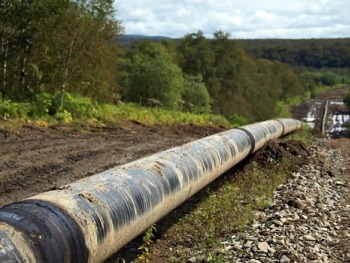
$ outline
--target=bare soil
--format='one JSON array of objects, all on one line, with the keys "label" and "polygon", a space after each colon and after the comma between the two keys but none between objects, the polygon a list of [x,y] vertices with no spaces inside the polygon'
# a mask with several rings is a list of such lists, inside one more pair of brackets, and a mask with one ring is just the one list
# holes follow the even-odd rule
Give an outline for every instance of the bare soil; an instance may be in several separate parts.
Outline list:
[{"label": "bare soil", "polygon": [[117,128],[93,128],[83,133],[70,126],[41,127],[28,125],[23,126],[16,131],[0,130],[0,207],[60,186],[125,163],[202,137],[222,131],[224,129],[212,127],[191,125],[185,126],[155,126],[151,127],[130,121],[123,129]]}]

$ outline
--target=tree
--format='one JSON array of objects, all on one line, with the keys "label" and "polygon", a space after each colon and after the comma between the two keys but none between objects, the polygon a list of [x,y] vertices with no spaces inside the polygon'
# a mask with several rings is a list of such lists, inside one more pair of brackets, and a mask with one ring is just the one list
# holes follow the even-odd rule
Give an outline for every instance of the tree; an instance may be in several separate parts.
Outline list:
[{"label": "tree", "polygon": [[248,57],[238,41],[230,39],[228,34],[219,31],[214,33],[214,40],[210,41],[211,49],[214,53],[214,61],[212,67],[211,74],[208,78],[207,86],[210,94],[214,100],[213,105],[213,111],[226,117],[229,117],[233,114],[240,114],[245,107],[249,108],[249,105],[244,105],[246,100],[249,104],[249,99],[246,93],[249,84],[249,75],[251,74],[253,67],[252,60]]},{"label": "tree", "polygon": [[184,82],[184,87],[182,95],[182,99],[183,103],[182,110],[192,112],[197,114],[210,113],[211,111],[211,106],[212,100],[204,82],[203,83],[203,79],[200,75],[198,76],[193,76],[185,75]]},{"label": "tree", "polygon": [[124,63],[119,65],[125,68],[120,69],[124,72],[129,72],[123,74],[124,78],[122,81],[123,85],[122,89],[123,99],[127,101],[136,102],[140,103],[142,105],[153,104],[157,101],[157,104],[167,108],[174,109],[178,108],[178,104],[181,100],[181,96],[183,87],[183,78],[181,68],[176,65],[173,61],[173,57],[162,44],[156,43],[149,41],[143,41],[138,43],[127,52],[124,58]]},{"label": "tree", "polygon": [[183,38],[181,39],[178,47],[179,59],[179,64],[182,69],[184,73],[195,76],[199,74],[203,76],[204,80],[206,81],[211,73],[214,60],[214,53],[211,47],[210,41],[205,38],[202,31],[198,31],[197,33],[192,33],[188,34]]},{"label": "tree", "polygon": [[31,20],[30,9],[30,1],[9,0],[5,0],[0,2],[0,34],[1,38],[0,59],[0,63],[2,67],[1,82],[1,88],[3,93],[8,97],[12,99],[23,99],[28,92],[27,88],[28,78],[30,78],[30,74],[28,74],[28,63],[30,55],[30,50],[32,45],[30,37],[31,33],[30,18]]},{"label": "tree", "polygon": [[279,83],[278,85],[281,87],[282,91],[280,96],[280,100],[286,101],[291,97],[295,96],[302,95],[304,91],[304,88],[300,81],[299,76],[293,72],[293,70],[287,65],[277,61],[274,61],[272,65],[274,76]]},{"label": "tree", "polygon": [[273,71],[273,66],[274,62],[264,59],[259,59],[254,62],[255,69],[254,74],[251,75],[252,86],[254,87],[254,90],[250,91],[250,98],[252,111],[254,115],[256,121],[262,121],[271,118],[275,116],[276,112],[277,103],[279,99],[282,92],[282,88],[277,77],[276,76]]},{"label": "tree", "polygon": [[118,54],[116,42],[116,36],[122,32],[122,27],[119,21],[114,18],[113,0],[67,0],[63,1],[47,0],[3,0],[1,4],[0,30],[1,44],[0,64],[2,68],[2,88],[15,99],[30,100],[36,93],[47,92],[58,94],[63,98],[65,91],[78,92],[102,100],[107,100],[112,97],[104,93],[117,92],[116,75],[116,61]]}]

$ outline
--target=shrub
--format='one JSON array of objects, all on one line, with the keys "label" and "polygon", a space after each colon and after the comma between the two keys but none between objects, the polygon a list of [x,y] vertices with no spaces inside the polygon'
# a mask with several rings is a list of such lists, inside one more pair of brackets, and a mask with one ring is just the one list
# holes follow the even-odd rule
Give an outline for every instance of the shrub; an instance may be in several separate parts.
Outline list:
[{"label": "shrub", "polygon": [[182,100],[180,101],[182,110],[187,111],[198,114],[209,113],[211,112],[211,106],[212,100],[205,84],[199,76],[185,76],[185,82],[184,89],[182,95]]},{"label": "shrub", "polygon": [[33,100],[31,103],[31,109],[29,115],[32,117],[41,117],[52,113],[53,109],[52,110],[53,103],[52,101],[53,97],[51,93],[43,92],[35,95]]},{"label": "shrub", "polygon": [[72,114],[69,112],[65,110],[61,111],[60,111],[56,113],[54,117],[59,121],[66,123],[69,123],[73,121]]},{"label": "shrub", "polygon": [[10,100],[2,100],[1,98],[0,103],[0,117],[1,115],[4,119],[11,118],[27,118],[29,110],[30,110],[30,104],[26,103],[21,103],[13,102]]},{"label": "shrub", "polygon": [[70,113],[72,117],[77,118],[89,117],[93,117],[96,115],[97,111],[97,105],[96,105],[92,102],[90,98],[83,97],[80,95],[66,92],[63,97],[63,103],[61,103],[61,95],[57,94],[59,95],[54,96],[53,100],[53,104],[54,114],[58,112],[64,112],[64,109],[65,110]]}]

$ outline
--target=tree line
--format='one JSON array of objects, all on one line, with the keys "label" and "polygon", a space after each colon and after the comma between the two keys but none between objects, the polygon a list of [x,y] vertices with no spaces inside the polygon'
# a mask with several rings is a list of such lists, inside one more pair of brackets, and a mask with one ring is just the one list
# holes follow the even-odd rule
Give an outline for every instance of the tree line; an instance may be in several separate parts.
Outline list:
[{"label": "tree line", "polygon": [[241,40],[248,54],[256,59],[261,58],[272,60],[277,60],[295,67],[303,67],[320,69],[325,68],[350,68],[350,38],[339,38],[337,39],[298,39],[294,40],[290,39],[271,39]]},{"label": "tree line", "polygon": [[62,1],[48,0],[3,0],[0,4],[0,65],[1,71],[0,102],[5,99],[14,101],[48,105],[50,115],[65,108],[65,101],[71,98],[68,94],[77,94],[91,99],[97,103],[107,103],[130,102],[151,107],[161,107],[169,109],[197,113],[211,113],[223,115],[230,120],[258,121],[274,117],[280,110],[281,103],[287,103],[290,97],[303,95],[309,89],[308,85],[304,85],[303,78],[288,65],[279,61],[263,58],[252,58],[247,52],[241,42],[231,39],[229,34],[219,31],[214,33],[212,38],[206,38],[201,31],[187,34],[177,42],[170,40],[163,40],[159,42],[139,41],[127,46],[118,44],[116,40],[123,32],[122,22],[116,18],[112,0],[66,0]]},{"label": "tree line", "polygon": [[133,102],[143,105],[161,105],[170,109],[183,110],[198,113],[206,113],[210,112],[222,115],[229,119],[242,117],[249,121],[256,121],[274,117],[278,112],[278,102],[287,102],[288,98],[304,94],[305,88],[300,79],[299,75],[287,65],[280,62],[263,59],[254,60],[247,54],[239,41],[230,39],[229,34],[219,31],[214,33],[213,38],[207,39],[201,31],[187,34],[177,42],[169,40],[163,40],[157,43],[149,40],[135,42],[131,45],[125,47],[118,61],[118,69],[120,77],[122,100]]},{"label": "tree line", "polygon": [[[79,93],[85,96],[89,96],[99,100],[106,100],[113,94],[117,92],[117,83],[115,65],[119,48],[115,44],[115,37],[123,31],[120,21],[114,19],[113,0],[65,0],[61,1],[51,0],[2,0],[0,4],[0,57],[1,77],[0,90],[4,96],[17,101],[26,101],[43,92],[49,92],[63,97],[66,91]],[[59,103],[64,103],[61,98]]]}]

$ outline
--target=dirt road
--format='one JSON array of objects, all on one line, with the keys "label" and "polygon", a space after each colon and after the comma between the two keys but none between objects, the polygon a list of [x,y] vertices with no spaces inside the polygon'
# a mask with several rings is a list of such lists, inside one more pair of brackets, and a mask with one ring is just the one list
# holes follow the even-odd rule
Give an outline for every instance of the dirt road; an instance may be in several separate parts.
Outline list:
[{"label": "dirt road", "polygon": [[162,126],[149,127],[132,122],[122,129],[116,128],[94,128],[87,132],[83,133],[66,126],[47,127],[25,126],[14,132],[0,130],[0,207],[9,203],[14,202],[77,180],[82,178],[154,153],[163,150],[221,131],[222,129],[218,128],[197,126],[193,125],[183,126],[161,127]]}]

